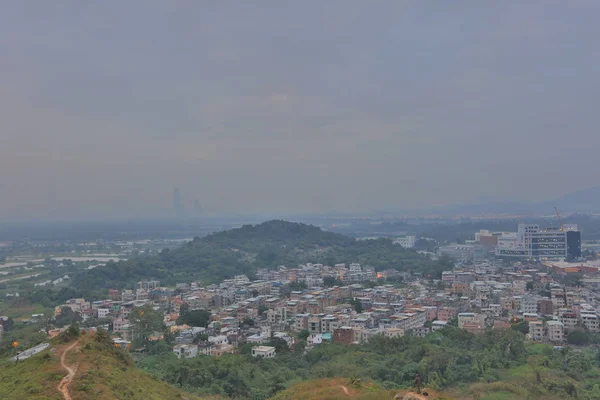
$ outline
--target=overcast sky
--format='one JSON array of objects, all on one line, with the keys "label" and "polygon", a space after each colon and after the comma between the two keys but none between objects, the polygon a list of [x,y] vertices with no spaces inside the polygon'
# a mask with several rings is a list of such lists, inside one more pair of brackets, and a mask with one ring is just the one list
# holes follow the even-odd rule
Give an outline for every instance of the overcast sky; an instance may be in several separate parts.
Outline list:
[{"label": "overcast sky", "polygon": [[533,201],[600,184],[598,175],[600,82],[599,1],[375,1],[371,0],[233,1],[15,1],[3,2],[0,20],[0,218],[158,215],[171,208],[173,187],[180,187],[187,209],[198,198],[206,213],[345,211],[441,205],[484,199]]}]

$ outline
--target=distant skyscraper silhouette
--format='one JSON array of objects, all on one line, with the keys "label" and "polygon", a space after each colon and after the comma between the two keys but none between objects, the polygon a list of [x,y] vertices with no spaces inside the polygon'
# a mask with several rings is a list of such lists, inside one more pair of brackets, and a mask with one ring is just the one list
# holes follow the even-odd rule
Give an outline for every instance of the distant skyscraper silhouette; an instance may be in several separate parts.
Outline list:
[{"label": "distant skyscraper silhouette", "polygon": [[183,215],[183,204],[181,194],[179,188],[175,188],[173,194],[173,208],[177,217],[179,217]]},{"label": "distant skyscraper silhouette", "polygon": [[202,211],[202,207],[199,200],[197,198],[194,202],[194,212],[195,210],[196,214],[200,214]]}]

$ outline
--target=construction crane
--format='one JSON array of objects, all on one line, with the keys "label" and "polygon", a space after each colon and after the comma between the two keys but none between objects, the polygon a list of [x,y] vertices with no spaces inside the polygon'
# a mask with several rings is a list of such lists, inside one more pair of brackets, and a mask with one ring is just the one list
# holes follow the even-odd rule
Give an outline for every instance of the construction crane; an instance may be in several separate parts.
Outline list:
[{"label": "construction crane", "polygon": [[560,213],[558,208],[556,207],[554,207],[555,213],[557,220],[560,232],[564,230],[563,225],[561,221]]}]

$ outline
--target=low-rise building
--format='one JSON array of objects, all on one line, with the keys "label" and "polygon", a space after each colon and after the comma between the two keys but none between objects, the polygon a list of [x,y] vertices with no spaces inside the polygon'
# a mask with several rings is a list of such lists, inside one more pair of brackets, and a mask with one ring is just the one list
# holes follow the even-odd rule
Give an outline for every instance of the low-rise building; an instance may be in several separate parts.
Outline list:
[{"label": "low-rise building", "polygon": [[473,313],[458,313],[458,327],[461,329],[465,329],[472,330],[476,325],[480,329],[485,328],[485,317],[483,314]]},{"label": "low-rise building", "polygon": [[179,358],[193,358],[197,356],[198,354],[198,347],[197,345],[189,344],[180,344],[173,347],[173,353]]},{"label": "low-rise building", "polygon": [[257,346],[252,348],[252,357],[268,358],[272,358],[276,356],[276,351],[275,347],[269,346]]},{"label": "low-rise building", "polygon": [[431,331],[430,332],[430,328],[423,326],[422,327],[414,328],[410,330],[410,335],[416,337],[424,337],[428,335]]},{"label": "low-rise building", "polygon": [[383,331],[384,336],[388,338],[393,338],[400,337],[404,336],[405,332],[404,329],[400,328],[388,328]]},{"label": "low-rise building", "polygon": [[349,344],[354,343],[354,328],[347,326],[343,326],[334,330],[333,339],[334,343]]},{"label": "low-rise building", "polygon": [[448,325],[448,321],[435,320],[437,321],[433,321],[431,327],[432,331],[436,331],[444,328]]},{"label": "low-rise building", "polygon": [[437,320],[450,322],[452,319],[456,317],[457,313],[457,312],[456,308],[452,307],[442,307],[438,309],[437,318]]}]

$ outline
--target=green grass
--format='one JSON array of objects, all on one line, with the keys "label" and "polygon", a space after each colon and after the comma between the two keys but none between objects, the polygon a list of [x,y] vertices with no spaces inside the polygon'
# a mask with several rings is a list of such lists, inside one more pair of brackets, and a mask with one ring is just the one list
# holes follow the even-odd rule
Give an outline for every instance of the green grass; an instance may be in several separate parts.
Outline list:
[{"label": "green grass", "polygon": [[12,399],[29,399],[34,400],[38,399],[55,400],[59,400],[64,397],[56,390],[56,387],[64,375],[61,371],[59,366],[53,361],[49,351],[45,351],[25,361],[17,363],[5,360],[0,368],[0,398],[9,400]]},{"label": "green grass", "polygon": [[[186,394],[163,382],[156,380],[146,373],[134,367],[133,363],[127,354],[109,345],[105,348],[89,337],[81,337],[79,344],[79,350],[70,352],[67,357],[67,365],[78,365],[74,381],[70,388],[70,393],[73,400],[111,400],[115,399],[126,400],[184,400],[201,400],[197,396]],[[57,390],[57,385],[66,373],[60,364],[60,354],[69,344],[55,342],[50,349],[19,363],[4,360],[0,366],[0,400],[19,400],[23,399],[40,400],[59,400],[64,398]]]},{"label": "green grass", "polygon": [[30,319],[32,314],[40,314],[51,313],[54,311],[52,309],[46,308],[41,304],[38,303],[26,305],[14,306],[9,303],[4,301],[0,301],[0,315],[8,316],[14,319]]},{"label": "green grass", "polygon": [[546,344],[536,343],[532,343],[528,342],[526,345],[527,354],[530,355],[543,355],[545,350],[550,346]]},{"label": "green grass", "polygon": [[514,395],[512,392],[504,391],[498,391],[500,392],[496,392],[485,395],[481,400],[510,400],[514,399]]}]

